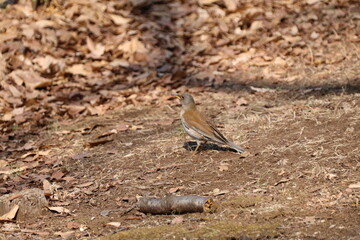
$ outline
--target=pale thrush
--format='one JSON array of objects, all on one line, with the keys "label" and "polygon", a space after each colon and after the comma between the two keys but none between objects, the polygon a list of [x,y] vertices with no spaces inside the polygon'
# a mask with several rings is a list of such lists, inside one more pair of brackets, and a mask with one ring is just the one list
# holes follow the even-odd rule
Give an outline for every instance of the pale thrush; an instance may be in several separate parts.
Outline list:
[{"label": "pale thrush", "polygon": [[206,144],[208,141],[217,143],[226,144],[240,153],[245,151],[244,149],[238,146],[232,142],[226,139],[220,132],[212,123],[208,121],[206,117],[199,112],[196,107],[195,102],[192,96],[188,93],[184,93],[184,94],[178,97],[181,101],[182,107],[180,115],[182,124],[185,131],[188,135],[197,140],[197,146],[194,152],[195,154],[201,145]]}]

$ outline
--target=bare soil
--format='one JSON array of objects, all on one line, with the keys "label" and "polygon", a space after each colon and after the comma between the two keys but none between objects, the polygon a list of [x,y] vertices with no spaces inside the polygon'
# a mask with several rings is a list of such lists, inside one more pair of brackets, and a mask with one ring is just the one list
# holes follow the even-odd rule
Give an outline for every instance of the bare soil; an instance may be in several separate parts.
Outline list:
[{"label": "bare soil", "polygon": [[[48,213],[40,218],[17,221],[18,231],[3,231],[1,239],[58,239],[62,237],[70,239],[94,239],[99,236],[106,236],[100,239],[319,239],[358,239],[360,232],[359,189],[348,186],[360,182],[360,137],[359,94],[356,88],[345,88],[340,92],[323,89],[311,89],[283,90],[279,89],[262,93],[244,89],[234,92],[227,89],[193,94],[199,104],[199,108],[216,122],[224,135],[247,149],[250,154],[246,156],[230,151],[226,148],[210,144],[194,157],[188,146],[190,140],[181,128],[178,116],[180,105],[175,99],[158,106],[129,106],[99,117],[89,117],[73,122],[60,122],[30,137],[26,140],[46,143],[53,153],[50,158],[55,159],[54,168],[48,169],[45,162],[33,170],[49,175],[59,170],[65,173],[64,178],[50,180],[60,186],[57,191],[57,201],[50,201],[50,205],[63,205],[70,210],[69,214]],[[171,193],[181,195],[193,195],[210,196],[219,204],[216,213],[201,213],[178,215],[145,215],[132,208],[139,196],[153,196],[162,197]],[[20,178],[21,185],[42,188],[42,182],[30,178]],[[90,142],[108,138],[109,142],[88,148]],[[111,130],[122,128],[124,124],[130,127],[105,137]],[[240,106],[237,102],[242,97],[248,102],[246,106]],[[121,225],[117,227],[108,226],[108,222],[117,222]],[[183,217],[178,224],[171,224],[173,219]]]}]

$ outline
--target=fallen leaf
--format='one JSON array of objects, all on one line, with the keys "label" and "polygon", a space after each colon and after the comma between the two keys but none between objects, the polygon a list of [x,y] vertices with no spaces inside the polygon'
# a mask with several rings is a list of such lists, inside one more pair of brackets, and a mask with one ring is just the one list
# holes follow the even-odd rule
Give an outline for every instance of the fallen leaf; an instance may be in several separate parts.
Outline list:
[{"label": "fallen leaf", "polygon": [[316,220],[315,216],[306,216],[303,221],[307,224],[313,224],[317,221]]},{"label": "fallen leaf", "polygon": [[262,88],[250,86],[250,89],[256,92],[264,93],[269,92],[276,92],[276,90],[274,89],[266,88]]},{"label": "fallen leaf", "polygon": [[219,0],[198,0],[199,5],[209,5],[214,3],[218,1]]},{"label": "fallen leaf", "polygon": [[75,231],[68,231],[66,232],[55,232],[54,235],[57,235],[63,238],[63,239],[67,239],[71,237],[71,236],[75,234]]},{"label": "fallen leaf", "polygon": [[49,210],[52,211],[59,213],[70,213],[70,210],[67,209],[63,207],[48,207]]},{"label": "fallen leaf", "polygon": [[68,229],[79,229],[80,225],[79,223],[75,222],[68,222],[66,226],[67,226]]},{"label": "fallen leaf", "polygon": [[174,187],[169,189],[169,193],[173,193],[177,192],[184,187],[180,186],[177,186],[179,187]]},{"label": "fallen leaf", "polygon": [[102,135],[97,136],[97,139],[99,139],[110,136],[117,133],[117,130],[115,129],[113,129],[109,131],[101,134]]},{"label": "fallen leaf", "polygon": [[237,8],[237,0],[223,0],[226,7],[229,11],[235,11]]},{"label": "fallen leaf", "polygon": [[276,57],[273,62],[274,65],[285,66],[288,64],[286,60],[285,60],[280,57]]},{"label": "fallen leaf", "polygon": [[67,182],[73,181],[77,180],[73,177],[66,176],[68,177],[64,177],[61,179],[66,181]]},{"label": "fallen leaf", "polygon": [[0,169],[3,168],[8,165],[8,162],[4,160],[0,160]]},{"label": "fallen leaf", "polygon": [[43,181],[43,185],[44,195],[48,197],[52,195],[51,188],[51,183],[47,180],[46,179]]},{"label": "fallen leaf", "polygon": [[25,195],[21,194],[16,194],[12,195],[5,199],[8,201],[11,201],[18,198],[21,198]]},{"label": "fallen leaf", "polygon": [[111,14],[109,14],[110,17],[113,22],[117,25],[121,25],[129,23],[131,20],[130,18],[126,18],[119,15]]},{"label": "fallen leaf", "polygon": [[95,44],[91,39],[92,38],[87,37],[86,42],[87,42],[87,46],[90,51],[92,56],[96,58],[102,57],[101,56],[104,54],[105,48],[106,47],[99,43]]},{"label": "fallen leaf", "polygon": [[121,226],[121,223],[119,222],[110,222],[105,224],[106,226],[110,226],[115,227],[117,228]]},{"label": "fallen leaf", "polygon": [[144,126],[140,125],[133,125],[133,127],[132,125],[130,129],[133,130],[139,130],[144,129]]},{"label": "fallen leaf", "polygon": [[45,151],[38,151],[37,154],[41,156],[47,156],[51,151],[52,150],[47,150]]},{"label": "fallen leaf", "polygon": [[247,106],[248,105],[248,101],[243,97],[239,98],[236,102],[236,105],[239,106]]},{"label": "fallen leaf", "polygon": [[82,188],[90,186],[94,184],[94,182],[90,181],[91,182],[87,182],[82,184],[76,185],[76,187]]},{"label": "fallen leaf", "polygon": [[85,145],[84,143],[85,147],[90,147],[88,148],[94,147],[96,146],[105,144],[109,142],[113,141],[113,139],[101,139],[103,140],[94,141],[85,143]]},{"label": "fallen leaf", "polygon": [[161,119],[163,120],[160,120],[156,123],[159,125],[165,126],[169,126],[172,125],[175,120],[176,119]]},{"label": "fallen leaf", "polygon": [[53,27],[55,26],[55,22],[50,20],[39,20],[35,22],[34,25],[39,28]]},{"label": "fallen leaf", "polygon": [[306,0],[306,2],[308,5],[312,5],[321,1],[322,0]]},{"label": "fallen leaf", "polygon": [[240,154],[240,158],[245,158],[250,156],[251,155],[249,151],[244,151],[246,152],[243,152]]},{"label": "fallen leaf", "polygon": [[87,108],[85,106],[73,105],[68,105],[63,107],[67,108],[69,115],[74,118],[79,114]]},{"label": "fallen leaf", "polygon": [[22,159],[26,158],[30,156],[34,156],[37,155],[33,152],[30,152],[26,153],[20,156],[20,159]]},{"label": "fallen leaf", "polygon": [[10,77],[14,79],[14,81],[23,82],[24,82],[27,88],[32,89],[42,88],[48,86],[49,86],[52,84],[51,80],[41,77],[40,75],[33,71],[15,70],[9,74]]},{"label": "fallen leaf", "polygon": [[129,129],[129,125],[124,124],[126,123],[121,123],[119,124],[118,124],[116,129],[120,132],[125,131]]},{"label": "fallen leaf", "polygon": [[220,172],[225,171],[227,171],[229,169],[228,165],[230,164],[223,163],[221,165],[220,163],[219,170]]},{"label": "fallen leaf", "polygon": [[213,190],[212,195],[217,196],[226,194],[230,192],[229,190],[221,190],[217,188]]},{"label": "fallen leaf", "polygon": [[21,167],[9,170],[1,171],[0,170],[0,174],[4,174],[8,175],[18,172],[20,172],[28,168],[28,166],[23,166]]},{"label": "fallen leaf", "polygon": [[14,219],[19,209],[19,205],[14,205],[10,210],[10,211],[1,216],[0,217],[0,221],[8,221]]},{"label": "fallen leaf", "polygon": [[51,176],[51,179],[60,180],[65,174],[64,173],[60,171],[58,171],[54,172]]},{"label": "fallen leaf", "polygon": [[183,223],[184,219],[182,216],[176,216],[176,217],[172,219],[171,224],[179,224]]},{"label": "fallen leaf", "polygon": [[59,63],[58,62],[58,60],[49,55],[44,56],[38,57],[33,60],[33,62],[39,65],[39,66],[42,71],[46,71],[51,65]]},{"label": "fallen leaf", "polygon": [[0,33],[0,41],[1,43],[5,42],[9,40],[11,40],[17,37],[18,36],[18,32],[13,30],[9,31],[4,32],[6,33]]},{"label": "fallen leaf", "polygon": [[255,49],[251,48],[253,49],[250,49],[250,51],[243,53],[239,54],[232,62],[233,65],[243,64],[241,63],[247,62],[253,57],[255,53]]},{"label": "fallen leaf", "polygon": [[76,64],[72,65],[73,66],[67,68],[66,71],[66,72],[70,73],[74,75],[78,75],[87,76],[91,74],[92,73],[84,68],[86,67],[82,64]]},{"label": "fallen leaf", "polygon": [[125,220],[141,220],[144,218],[140,216],[129,216],[125,218],[127,219]]},{"label": "fallen leaf", "polygon": [[353,189],[360,188],[360,182],[352,184],[351,183],[348,187],[348,188]]}]

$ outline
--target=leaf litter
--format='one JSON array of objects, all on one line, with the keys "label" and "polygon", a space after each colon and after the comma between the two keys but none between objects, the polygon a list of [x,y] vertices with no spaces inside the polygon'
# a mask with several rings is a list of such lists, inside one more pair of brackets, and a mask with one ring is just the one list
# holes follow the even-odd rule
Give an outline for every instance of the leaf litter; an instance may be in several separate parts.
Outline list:
[{"label": "leaf litter", "polygon": [[[91,207],[99,210],[97,214],[91,212],[92,216],[99,216],[113,190],[124,187],[128,195],[144,194],[152,188],[152,194],[159,196],[168,193],[184,194],[195,192],[208,194],[222,200],[236,196],[242,191],[263,196],[277,196],[277,188],[283,188],[283,193],[297,181],[316,180],[319,175],[324,181],[342,182],[342,188],[335,189],[321,187],[311,194],[320,194],[306,198],[306,205],[336,209],[358,206],[358,178],[345,181],[346,174],[356,167],[344,157],[359,150],[355,146],[349,154],[336,150],[337,164],[343,168],[332,171],[314,163],[328,157],[326,150],[313,149],[314,143],[305,146],[315,160],[307,165],[302,161],[296,163],[290,156],[288,162],[296,166],[301,176],[279,176],[272,179],[265,174],[273,168],[262,162],[265,167],[250,168],[250,160],[264,156],[268,162],[280,161],[278,153],[287,154],[286,146],[301,153],[300,143],[273,147],[273,143],[259,143],[264,148],[253,154],[247,153],[220,164],[214,164],[212,159],[188,162],[189,156],[180,154],[177,162],[166,162],[169,152],[178,152],[174,145],[180,145],[179,140],[151,138],[145,141],[150,136],[159,136],[172,129],[177,123],[174,117],[177,107],[170,93],[187,90],[186,85],[203,102],[214,100],[205,93],[220,90],[225,86],[247,86],[252,94],[239,97],[227,103],[225,111],[232,106],[244,115],[233,115],[231,120],[240,119],[248,124],[261,123],[250,130],[243,125],[243,130],[255,143],[259,135],[264,137],[264,131],[274,129],[282,117],[315,120],[320,124],[330,120],[320,119],[332,108],[340,119],[342,111],[353,119],[346,130],[350,139],[358,130],[358,119],[353,115],[358,106],[355,99],[337,99],[342,104],[333,106],[331,98],[327,103],[316,102],[299,103],[289,115],[280,108],[278,100],[266,105],[270,112],[256,105],[257,100],[267,102],[277,95],[291,99],[298,95],[321,94],[328,85],[344,80],[349,85],[356,84],[359,66],[359,9],[353,1],[291,1],[279,2],[219,0],[177,1],[95,1],[91,2],[72,0],[31,11],[30,2],[20,2],[1,11],[0,30],[0,127],[1,131],[0,152],[1,193],[17,192],[35,185],[41,188],[53,207],[65,218],[73,218],[66,206],[77,210]],[[104,221],[115,227],[134,228],[129,222],[153,221],[151,217],[138,215],[128,202],[122,201],[122,208],[131,209],[128,216],[111,221]],[[235,187],[217,183],[222,178],[238,176],[232,171],[240,167],[232,161],[239,161],[247,171],[237,170],[245,177],[252,171],[253,176]],[[76,238],[81,230],[78,223],[44,231],[44,237],[48,234]],[[120,154],[127,157],[127,163],[112,163],[118,172],[111,172],[103,161],[113,159],[100,149],[115,148],[107,150],[120,160]],[[87,116],[100,117],[113,112],[129,110],[123,117],[105,118],[85,124]],[[165,118],[155,117],[143,112],[146,106],[160,109],[164,112],[170,109]],[[285,94],[281,86],[295,86],[310,87],[291,96]],[[309,214],[301,224],[315,225],[323,218]],[[183,171],[201,175],[213,171],[210,180],[205,174],[200,182],[194,176],[181,175]],[[182,225],[189,219],[185,216],[169,222]],[[185,182],[167,179],[173,173],[177,173]],[[95,181],[92,177],[103,168],[112,173],[113,179],[104,170]],[[12,234],[17,231],[8,224],[3,229]],[[87,172],[82,166],[90,163],[93,172]],[[297,226],[306,237],[314,234]],[[334,149],[341,149],[343,143],[334,142]],[[95,234],[102,235],[110,232],[97,229]],[[82,154],[83,146],[89,146],[91,150]],[[214,113],[215,105],[207,106],[207,110]],[[175,144],[163,148],[162,141]],[[307,144],[299,135],[292,138]],[[308,141],[322,141],[310,138],[304,127]],[[257,174],[257,168],[266,172],[262,175]],[[78,124],[77,128],[66,127],[66,122],[71,126]],[[23,234],[36,234],[28,229]],[[163,224],[170,219],[159,218]],[[243,136],[236,136],[236,140],[244,140]],[[111,127],[103,126],[104,122],[110,123]],[[290,191],[289,198],[296,199]],[[348,144],[357,143],[353,138]],[[132,169],[132,160],[137,164]],[[113,209],[111,204],[104,209]],[[254,219],[245,213],[245,218]],[[96,217],[94,226],[99,226]],[[180,136],[176,130],[172,135]],[[322,209],[319,214],[327,215]],[[139,108],[140,112],[130,112]],[[86,232],[88,227],[80,227]]]}]

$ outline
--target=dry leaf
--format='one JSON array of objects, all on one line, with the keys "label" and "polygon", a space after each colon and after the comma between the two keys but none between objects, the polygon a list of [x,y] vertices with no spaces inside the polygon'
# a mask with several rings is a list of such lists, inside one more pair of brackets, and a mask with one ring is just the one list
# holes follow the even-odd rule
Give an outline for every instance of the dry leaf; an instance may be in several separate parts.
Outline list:
[{"label": "dry leaf", "polygon": [[124,123],[119,123],[121,124],[118,124],[116,129],[120,132],[125,131],[129,129],[129,126]]},{"label": "dry leaf", "polygon": [[217,188],[213,190],[212,195],[217,196],[226,194],[230,192],[229,190],[221,190]]},{"label": "dry leaf", "polygon": [[177,192],[184,187],[180,186],[178,187],[170,188],[169,191],[169,193],[173,193]]},{"label": "dry leaf", "polygon": [[176,217],[172,219],[171,224],[180,224],[184,222],[184,218],[181,216],[176,216]]},{"label": "dry leaf", "polygon": [[82,184],[76,185],[76,187],[82,188],[90,186],[94,184],[94,182],[90,181],[91,182],[87,182]]},{"label": "dry leaf", "polygon": [[14,79],[14,81],[20,82],[24,82],[27,88],[32,89],[42,88],[48,86],[50,86],[52,82],[50,82],[52,81],[42,77],[33,71],[16,70],[12,72],[11,72],[9,76]]},{"label": "dry leaf", "polygon": [[45,180],[47,179],[43,180],[43,185],[44,195],[48,197],[52,195],[51,187],[51,183],[47,180]]},{"label": "dry leaf", "polygon": [[38,28],[54,27],[55,26],[55,22],[50,20],[39,20],[35,22],[34,25]]},{"label": "dry leaf", "polygon": [[253,49],[251,49],[247,52],[239,54],[232,62],[233,65],[238,65],[236,64],[247,62],[253,57],[255,53],[255,49],[251,48]]},{"label": "dry leaf", "polygon": [[87,147],[91,148],[96,146],[105,144],[109,142],[113,141],[113,139],[100,139],[102,140],[93,141],[85,143],[84,146]]},{"label": "dry leaf", "polygon": [[229,11],[235,11],[237,8],[237,0],[223,0],[226,7]]},{"label": "dry leaf", "polygon": [[0,43],[7,42],[5,41],[11,40],[17,37],[18,36],[18,32],[13,30],[9,30],[4,33],[0,33]]},{"label": "dry leaf", "polygon": [[126,42],[118,46],[118,50],[120,50],[126,53],[133,54],[137,52],[138,53],[146,53],[148,52],[144,44],[137,38],[133,38],[129,41],[126,41]]},{"label": "dry leaf", "polygon": [[68,222],[67,225],[66,225],[68,229],[79,229],[80,228],[80,224],[76,222]]},{"label": "dry leaf", "polygon": [[37,154],[41,156],[47,156],[51,151],[52,150],[47,150],[45,151],[38,151]]},{"label": "dry leaf", "polygon": [[199,5],[209,5],[214,3],[220,0],[198,0]]},{"label": "dry leaf", "polygon": [[168,126],[172,125],[175,120],[176,119],[164,119],[160,120],[157,122],[159,124],[157,125]]},{"label": "dry leaf", "polygon": [[0,169],[6,167],[8,164],[8,162],[4,160],[0,160]]},{"label": "dry leaf", "polygon": [[15,217],[19,209],[19,205],[14,205],[9,212],[5,213],[4,215],[0,216],[0,221],[6,221],[13,220]]},{"label": "dry leaf", "polygon": [[248,105],[248,101],[243,97],[239,98],[236,102],[236,105],[239,106],[247,106]]},{"label": "dry leaf", "polygon": [[113,22],[117,25],[121,25],[129,23],[131,20],[132,19],[121,17],[123,16],[113,14],[109,14],[110,17]]},{"label": "dry leaf", "polygon": [[121,223],[119,222],[110,222],[105,224],[106,226],[110,226],[115,227],[117,228],[121,226]]},{"label": "dry leaf", "polygon": [[220,163],[219,170],[220,172],[225,171],[227,171],[229,169],[228,165],[230,164],[223,163],[221,165]]},{"label": "dry leaf", "polygon": [[58,171],[54,172],[51,176],[51,179],[60,180],[61,180],[61,179],[65,174],[64,173],[60,171]]},{"label": "dry leaf", "polygon": [[1,171],[0,170],[0,174],[4,174],[8,175],[18,172],[20,172],[28,168],[28,166],[23,166],[21,167],[9,170]]},{"label": "dry leaf", "polygon": [[264,93],[269,92],[273,92],[277,91],[275,89],[265,88],[261,88],[250,86],[250,89],[256,92]]},{"label": "dry leaf", "polygon": [[63,207],[48,207],[49,210],[59,213],[70,213],[70,210],[67,209]]},{"label": "dry leaf", "polygon": [[76,75],[80,75],[87,76],[91,74],[92,73],[87,70],[86,70],[84,65],[82,64],[76,64],[72,65],[73,66],[67,68],[66,71],[66,72]]},{"label": "dry leaf", "polygon": [[63,239],[67,239],[74,235],[75,233],[75,231],[69,231],[65,232],[55,232],[54,235],[57,235],[63,238]]},{"label": "dry leaf", "polygon": [[360,188],[360,182],[352,184],[351,183],[348,187],[348,188],[353,189],[355,189]]},{"label": "dry leaf", "polygon": [[98,58],[102,56],[103,55],[106,47],[99,43],[95,44],[94,43],[91,39],[92,38],[87,37],[86,42],[87,42],[87,46],[89,49],[91,53],[91,54],[94,58]]},{"label": "dry leaf", "polygon": [[53,64],[57,64],[58,62],[58,60],[49,55],[47,55],[43,57],[38,57],[33,60],[34,63],[37,63],[42,71],[48,70],[51,65]]},{"label": "dry leaf", "polygon": [[249,151],[244,151],[246,152],[243,152],[240,154],[240,158],[245,158],[250,156],[251,155]]}]

